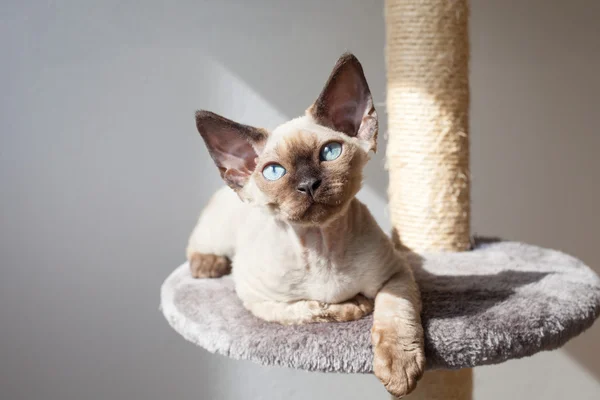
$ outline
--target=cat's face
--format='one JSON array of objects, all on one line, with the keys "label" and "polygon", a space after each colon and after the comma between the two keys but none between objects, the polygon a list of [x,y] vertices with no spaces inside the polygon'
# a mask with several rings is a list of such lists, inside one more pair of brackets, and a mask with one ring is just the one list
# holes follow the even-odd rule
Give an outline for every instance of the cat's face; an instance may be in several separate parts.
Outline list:
[{"label": "cat's face", "polygon": [[236,191],[243,200],[263,208],[281,220],[304,225],[317,225],[325,223],[341,213],[360,189],[363,169],[368,159],[368,152],[376,147],[377,117],[361,65],[353,55],[344,55],[339,60],[317,101],[308,109],[305,116],[290,121],[278,127],[272,132],[239,124],[209,112],[201,111],[196,114],[197,126],[225,182]]},{"label": "cat's face", "polygon": [[277,216],[290,222],[306,224],[317,224],[322,223],[340,213],[359,190],[362,182],[362,170],[368,158],[367,151],[360,147],[360,143],[355,139],[317,124],[308,116],[291,121],[279,127],[271,133],[264,149],[258,157],[257,165],[241,195],[247,197],[252,202],[266,207]]}]

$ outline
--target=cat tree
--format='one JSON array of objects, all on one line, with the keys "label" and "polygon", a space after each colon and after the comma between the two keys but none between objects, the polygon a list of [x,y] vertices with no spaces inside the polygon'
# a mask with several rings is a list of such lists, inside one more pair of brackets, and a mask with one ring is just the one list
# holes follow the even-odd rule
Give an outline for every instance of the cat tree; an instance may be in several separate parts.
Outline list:
[{"label": "cat tree", "polygon": [[[468,0],[387,0],[385,6],[387,48],[386,57],[388,75],[387,102],[389,137],[387,155],[390,178],[389,198],[394,242],[407,253],[422,291],[426,351],[428,371],[410,398],[464,400],[472,397],[471,367],[502,362],[557,348],[592,325],[600,313],[600,279],[579,260],[557,251],[519,243],[470,238],[469,163]],[[264,365],[273,365],[327,372],[372,373],[372,351],[370,341],[371,317],[354,322],[287,326],[261,321],[245,310],[236,295],[230,278],[193,280],[185,263],[175,270],[165,281],[161,289],[161,308],[170,325],[188,340],[210,351],[238,359],[249,359]]]}]

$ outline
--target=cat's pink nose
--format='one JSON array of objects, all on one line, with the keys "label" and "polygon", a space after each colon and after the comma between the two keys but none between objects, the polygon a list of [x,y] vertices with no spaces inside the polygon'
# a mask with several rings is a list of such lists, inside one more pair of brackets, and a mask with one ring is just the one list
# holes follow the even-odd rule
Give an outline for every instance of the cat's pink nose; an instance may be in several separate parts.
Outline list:
[{"label": "cat's pink nose", "polygon": [[297,189],[298,191],[307,195],[309,195],[314,198],[314,195],[317,190],[320,186],[322,182],[322,180],[320,179],[314,178],[310,178],[303,181],[298,184]]}]

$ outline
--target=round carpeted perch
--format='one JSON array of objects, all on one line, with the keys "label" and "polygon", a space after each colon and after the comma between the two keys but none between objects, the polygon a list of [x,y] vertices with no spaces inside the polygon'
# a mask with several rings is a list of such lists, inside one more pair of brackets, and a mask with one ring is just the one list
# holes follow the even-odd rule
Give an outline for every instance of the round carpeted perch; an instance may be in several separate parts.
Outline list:
[{"label": "round carpeted perch", "polygon": [[[479,239],[473,251],[458,253],[435,253],[409,256],[422,291],[427,363],[428,369],[453,369],[498,363],[514,358],[529,356],[539,351],[555,349],[590,326],[600,313],[600,278],[577,259],[560,252],[520,243],[484,240]],[[255,317],[245,309],[235,292],[231,278],[211,279],[193,279],[187,265],[183,264],[164,281],[161,292],[161,309],[172,327],[186,339],[210,351],[238,359],[248,359],[264,365],[283,366],[322,372],[371,373],[373,355],[370,338],[371,317],[349,323],[325,323],[289,326],[266,322]]]}]

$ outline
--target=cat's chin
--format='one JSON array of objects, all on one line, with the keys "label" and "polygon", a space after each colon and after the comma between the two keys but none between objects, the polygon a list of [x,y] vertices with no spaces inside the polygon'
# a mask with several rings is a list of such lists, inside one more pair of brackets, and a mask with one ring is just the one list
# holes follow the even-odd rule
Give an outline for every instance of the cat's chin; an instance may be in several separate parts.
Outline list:
[{"label": "cat's chin", "polygon": [[346,212],[350,201],[343,202],[345,203],[333,205],[314,202],[301,211],[297,209],[290,213],[283,213],[279,215],[280,219],[290,224],[302,226],[322,226],[327,224],[338,218]]}]

